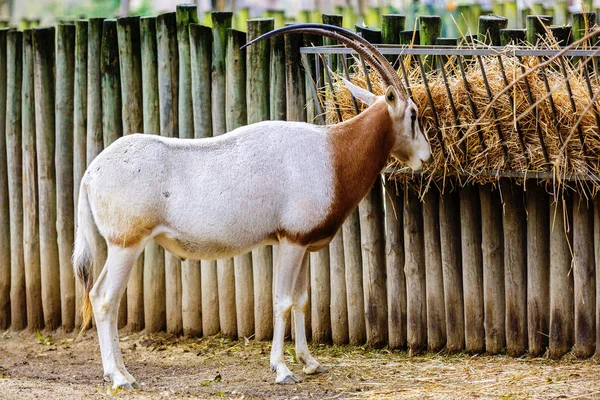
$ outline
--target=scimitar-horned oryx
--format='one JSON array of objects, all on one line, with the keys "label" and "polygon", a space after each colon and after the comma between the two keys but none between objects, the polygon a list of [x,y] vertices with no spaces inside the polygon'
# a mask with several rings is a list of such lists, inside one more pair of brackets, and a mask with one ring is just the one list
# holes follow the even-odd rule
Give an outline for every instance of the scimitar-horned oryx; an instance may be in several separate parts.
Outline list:
[{"label": "scimitar-horned oryx", "polygon": [[[309,353],[305,333],[305,308],[308,298],[307,251],[318,251],[330,242],[344,221],[370,189],[391,155],[418,171],[430,157],[431,149],[419,126],[416,105],[409,99],[397,74],[380,52],[362,38],[347,30],[329,25],[299,24],[273,31],[257,39],[262,40],[276,34],[293,33],[321,34],[340,41],[360,54],[381,76],[387,87],[384,96],[377,96],[346,81],[346,85],[354,96],[368,105],[367,109],[352,119],[331,126],[319,126],[301,122],[267,121],[241,127],[219,137],[200,139],[182,139],[136,134],[120,138],[98,155],[88,167],[81,182],[78,204],[78,226],[73,257],[74,269],[85,289],[83,326],[88,326],[93,311],[99,339],[105,379],[113,381],[113,387],[134,388],[140,387],[125,367],[119,346],[117,320],[119,304],[134,265],[149,240],[153,239],[173,254],[186,259],[215,259],[233,256],[266,244],[278,244],[280,249],[274,306],[275,314],[274,333],[270,362],[278,383],[298,382],[283,360],[283,344],[286,321],[291,309],[295,322],[296,357],[303,363],[306,375],[326,371]],[[93,283],[92,264],[102,240],[108,247],[106,263],[97,280]]]}]

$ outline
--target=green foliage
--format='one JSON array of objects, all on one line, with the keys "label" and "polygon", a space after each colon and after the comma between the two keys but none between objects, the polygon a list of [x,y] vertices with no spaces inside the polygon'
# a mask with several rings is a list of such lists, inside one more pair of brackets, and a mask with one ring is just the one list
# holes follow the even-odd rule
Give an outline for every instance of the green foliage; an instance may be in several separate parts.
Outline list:
[{"label": "green foliage", "polygon": [[[62,0],[55,0],[42,5],[32,2],[25,7],[25,11],[26,15],[53,15],[56,19],[65,18],[83,18],[100,17],[111,18],[116,17],[119,11],[120,0],[82,0],[75,2],[70,2],[66,3]],[[152,15],[156,12],[152,7],[151,0],[143,0],[140,6],[134,9],[130,9],[130,15],[141,15],[143,16]]]}]

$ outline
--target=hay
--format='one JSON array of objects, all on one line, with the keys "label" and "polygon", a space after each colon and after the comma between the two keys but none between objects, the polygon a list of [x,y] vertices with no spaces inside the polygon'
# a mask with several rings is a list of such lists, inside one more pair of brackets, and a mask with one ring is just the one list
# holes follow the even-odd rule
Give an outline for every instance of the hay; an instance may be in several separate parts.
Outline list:
[{"label": "hay", "polygon": [[[434,110],[430,105],[420,68],[411,56],[404,57],[404,65],[407,71],[413,98],[419,109],[421,128],[430,141],[433,153],[433,162],[427,165],[420,176],[411,173],[407,168],[393,162],[388,167],[393,171],[392,178],[414,184],[418,182],[422,192],[432,184],[445,187],[449,182],[458,184],[495,182],[502,177],[517,177],[521,181],[541,172],[556,194],[567,188],[592,196],[600,186],[598,178],[600,171],[600,120],[597,113],[600,108],[600,80],[589,59],[560,58],[540,69],[538,57],[481,56],[492,96],[499,94],[507,87],[499,63],[501,59],[508,83],[513,83],[512,88],[498,98],[491,104],[479,63],[475,57],[464,59],[465,73],[469,88],[464,84],[456,56],[449,57],[444,67],[457,115],[453,112],[442,74],[438,69],[426,74],[439,125],[439,132],[434,119]],[[352,99],[340,79],[335,79],[335,98],[345,120],[355,115]],[[356,63],[351,80],[363,89],[367,87],[364,71]],[[382,94],[385,88],[377,73],[373,71],[368,74],[375,94]],[[332,93],[325,94],[328,121],[337,121]],[[543,75],[547,78],[556,111],[555,119]],[[562,59],[573,97],[568,94],[567,82],[562,71]],[[478,115],[473,115],[469,95],[475,105]],[[586,83],[586,71],[592,87],[592,95]],[[531,106],[526,79],[535,105]],[[581,142],[579,127],[585,144],[585,152]],[[524,78],[524,72],[538,69]],[[554,44],[544,43],[545,48]],[[548,163],[543,150],[545,146]],[[575,103],[575,113],[571,101]]]}]

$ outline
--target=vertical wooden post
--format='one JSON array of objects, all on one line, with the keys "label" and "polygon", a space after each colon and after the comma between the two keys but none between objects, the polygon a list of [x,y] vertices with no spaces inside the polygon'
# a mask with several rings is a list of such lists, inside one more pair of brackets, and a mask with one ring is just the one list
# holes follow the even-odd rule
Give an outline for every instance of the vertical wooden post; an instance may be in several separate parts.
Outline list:
[{"label": "vertical wooden post", "polygon": [[411,356],[427,345],[427,323],[425,270],[424,235],[422,207],[417,193],[410,189],[405,192],[406,199],[403,212],[405,261],[404,270],[406,278],[407,306],[407,344]]},{"label": "vertical wooden post", "polygon": [[[160,134],[159,92],[158,81],[158,61],[156,27],[156,17],[141,17],[140,22],[141,66],[143,95],[142,99],[143,107],[143,129],[145,134]],[[144,324],[146,333],[156,332],[164,329],[166,324],[165,266],[164,251],[155,241],[151,241],[146,245],[144,257],[143,287],[144,309]]]},{"label": "vertical wooden post", "polygon": [[483,288],[485,320],[485,338],[486,352],[497,355],[505,346],[505,304],[502,226],[502,207],[500,203],[498,194],[494,192],[490,184],[479,186],[480,201],[481,206],[483,278]]},{"label": "vertical wooden post", "polygon": [[465,325],[465,350],[469,353],[482,353],[485,349],[484,310],[483,283],[483,268],[481,238],[480,200],[478,191],[476,187],[469,185],[461,188],[459,192],[460,208],[460,216],[462,268],[464,295]]},{"label": "vertical wooden post", "polygon": [[[227,31],[226,66],[226,129],[230,131],[247,123],[246,92],[246,51],[239,48],[246,43],[246,33],[238,30],[230,29]],[[235,291],[235,300],[237,323],[237,335],[241,338],[250,337],[254,332],[254,300],[252,266],[252,254],[248,253],[234,257]]]},{"label": "vertical wooden post", "polygon": [[[227,131],[226,118],[226,64],[227,30],[231,28],[233,16],[231,12],[212,12],[213,27],[212,67],[212,102],[213,136],[221,135]],[[217,284],[214,289],[218,288],[218,309],[221,331],[225,336],[233,338],[237,337],[237,323],[235,297],[235,270],[233,258],[217,260]]]},{"label": "vertical wooden post", "polygon": [[[101,59],[102,31],[104,18],[91,18],[88,22],[88,44],[87,77],[87,117],[86,162],[88,166],[98,154],[102,151],[104,146],[103,141],[102,116],[103,118]],[[97,279],[104,265],[107,254],[107,249],[104,239],[96,232],[93,237],[97,247],[94,255],[93,266],[94,279]]]},{"label": "vertical wooden post", "polygon": [[[270,47],[269,42],[263,41],[248,48],[247,53],[247,111],[249,124],[269,119],[269,59]],[[255,304],[255,339],[260,340],[268,340],[272,337],[273,329],[273,301],[272,294],[273,266],[272,249],[268,247],[263,247],[252,251]],[[273,29],[274,19],[259,19],[248,19],[247,26],[247,40],[249,41]]]},{"label": "vertical wooden post", "polygon": [[75,42],[76,25],[59,24],[57,28],[56,67],[56,153],[55,160],[57,191],[57,221],[56,221],[60,268],[60,278],[62,321],[62,326],[67,332],[72,330],[75,326],[75,283],[71,259],[74,240],[74,210],[73,187],[73,160],[74,94]]},{"label": "vertical wooden post", "polygon": [[[582,13],[573,13],[572,17],[573,21],[572,24],[573,40],[576,41],[582,38],[591,32],[596,23],[596,13],[592,12],[586,12]],[[594,43],[596,40],[594,38]]]},{"label": "vertical wooden post", "polygon": [[[330,251],[329,246],[317,252],[310,252],[310,278],[311,328],[312,340],[319,343],[328,343],[331,339],[331,316],[330,312],[331,296],[331,289]],[[341,16],[336,16],[325,14],[321,16],[323,23],[332,23],[335,25],[341,25]],[[276,50],[272,47],[277,46],[281,48],[281,42],[271,41],[272,57],[275,57]],[[276,70],[271,69],[272,83],[274,76],[281,76],[281,72]],[[333,44],[333,41],[323,37],[323,45]],[[276,89],[272,87],[271,93],[273,94]],[[335,60],[332,65],[334,69],[336,64]],[[272,68],[275,64],[272,61]],[[337,57],[333,56],[334,61]]]},{"label": "vertical wooden post", "polygon": [[390,349],[404,348],[406,344],[406,280],[404,274],[404,266],[405,262],[403,236],[403,204],[402,200],[404,192],[400,192],[395,181],[385,180],[385,248],[387,277],[388,325],[388,345]]},{"label": "vertical wooden post", "polygon": [[446,191],[443,196],[440,196],[439,207],[440,237],[443,278],[446,325],[446,351],[454,352],[463,351],[465,344],[465,324],[464,307],[463,286],[461,262],[461,250],[460,231],[461,223],[459,203],[459,196],[457,191]]},{"label": "vertical wooden post", "polygon": [[6,96],[7,100],[6,111],[6,154],[8,177],[8,187],[10,212],[11,278],[10,296],[11,308],[11,330],[23,330],[27,325],[25,278],[25,272],[23,254],[23,219],[22,186],[21,109],[22,83],[22,46],[23,32],[13,30],[8,32],[7,39],[7,86]]},{"label": "vertical wooden post", "polygon": [[478,22],[479,40],[485,43],[489,44],[493,46],[500,46],[500,29],[506,29],[508,25],[508,20],[507,18],[495,15],[485,15],[479,17]]},{"label": "vertical wooden post", "polygon": [[343,232],[344,257],[347,298],[349,337],[349,345],[361,345],[365,343],[366,339],[366,327],[364,307],[364,297],[362,273],[362,254],[360,244],[361,231],[359,214],[358,210],[354,210],[350,215],[342,227]]},{"label": "vertical wooden post", "polygon": [[550,204],[550,323],[549,354],[550,358],[557,359],[570,351],[573,343],[574,321],[573,275],[571,271],[572,262],[570,245],[572,237],[572,232],[570,228],[571,220],[571,198],[565,195],[563,198],[553,199]]},{"label": "vertical wooden post", "polygon": [[312,340],[318,343],[328,343],[331,337],[330,302],[330,271],[329,267],[330,261],[330,256],[329,247],[326,247],[319,251],[310,253],[310,274],[311,316]]},{"label": "vertical wooden post", "polygon": [[506,349],[509,356],[518,357],[525,353],[527,349],[527,288],[526,277],[527,265],[526,220],[523,193],[522,189],[508,180],[501,180],[502,195],[504,202],[503,222],[504,244],[504,275],[506,303],[505,325],[506,329]]},{"label": "vertical wooden post", "polygon": [[[192,95],[194,122],[194,137],[199,138],[209,137],[213,134],[211,102],[212,70],[212,46],[213,40],[211,28],[191,23],[189,29],[191,57]],[[217,310],[218,294],[212,286],[216,285],[217,280],[216,273],[216,260],[201,260],[200,265],[199,275],[189,275],[188,278],[201,285],[200,298],[196,299],[189,298],[188,303],[196,302],[201,312],[194,317],[200,317],[200,321],[204,335],[213,335],[219,332],[220,328]],[[191,268],[188,272],[192,272]]]},{"label": "vertical wooden post", "polygon": [[596,289],[595,274],[593,232],[593,209],[587,199],[576,193],[573,204],[573,263],[575,322],[574,355],[579,358],[587,358],[594,354],[595,348],[596,331],[594,306],[596,302],[595,293]]},{"label": "vertical wooden post", "polygon": [[[100,64],[103,18],[90,18],[88,22],[88,26],[87,93],[87,154],[86,161],[88,166],[98,154],[102,151],[103,147],[102,116],[102,93],[101,84],[102,84]],[[94,259],[94,276],[97,277],[104,264],[104,260]]]},{"label": "vertical wooden post", "polygon": [[[361,230],[361,239],[365,308],[367,343],[374,347],[386,346],[388,340],[387,319],[387,298],[385,276],[384,232],[383,189],[381,176],[378,176],[372,188],[358,206]],[[365,39],[378,44],[381,40],[381,34],[377,30],[377,35],[365,36],[364,32]]]},{"label": "vertical wooden post", "polygon": [[[134,17],[117,18],[117,29],[121,86],[123,135],[143,132],[142,81],[140,41],[140,18]],[[144,307],[143,278],[144,260],[142,255],[134,266],[127,287],[127,319],[128,329],[135,332],[144,328]]]},{"label": "vertical wooden post", "polygon": [[7,329],[10,324],[10,225],[10,217],[8,187],[8,176],[6,160],[6,138],[5,131],[6,125],[5,121],[6,113],[6,91],[7,77],[6,72],[7,60],[6,55],[7,36],[8,28],[2,28],[0,31],[0,329]]},{"label": "vertical wooden post", "polygon": [[[177,103],[179,87],[178,82],[178,62],[176,16],[175,12],[161,14],[156,18],[157,29],[158,73],[160,116],[160,134],[167,137],[178,137],[178,116]],[[165,252],[166,318],[167,331],[174,334],[179,334],[182,330],[181,277],[181,264],[178,258],[169,252]]]},{"label": "vertical wooden post", "polygon": [[[516,0],[510,0],[505,2],[504,7],[505,8],[503,16],[507,18],[508,25],[507,25],[509,29],[514,29],[518,28],[519,20],[518,5]],[[566,24],[566,21],[563,23]]]},{"label": "vertical wooden post", "polygon": [[[423,45],[435,45],[436,40],[441,37],[442,27],[442,22],[441,17],[437,16],[419,16],[419,23],[420,43]],[[422,58],[425,65],[426,69],[435,69],[435,58],[430,56],[423,56]]]},{"label": "vertical wooden post", "polygon": [[[311,253],[311,296],[312,328],[313,340],[322,342],[326,342],[331,338],[335,344],[343,344],[348,342],[347,295],[345,284],[345,274],[343,240],[343,234],[341,229],[331,242],[330,247],[320,250],[319,254]],[[342,16],[335,14],[322,14],[323,23],[342,27]],[[334,70],[342,70],[337,61],[337,56],[332,55],[330,66]],[[323,44],[329,45],[337,44],[337,42],[323,37]],[[320,289],[327,287],[323,293],[319,293]],[[331,337],[329,334],[326,330],[331,330]]]},{"label": "vertical wooden post", "polygon": [[33,32],[34,62],[34,73],[36,128],[36,144],[38,175],[40,246],[40,259],[42,283],[42,296],[45,327],[51,330],[58,328],[61,316],[60,295],[60,272],[58,256],[56,225],[56,182],[54,164],[55,139],[54,62],[54,52],[55,28],[36,28]]},{"label": "vertical wooden post", "polygon": [[[73,138],[73,186],[74,218],[75,230],[77,223],[77,217],[79,192],[81,180],[86,169],[86,141],[87,119],[87,45],[88,21],[79,19],[76,23],[75,56],[74,79],[74,115]],[[82,287],[77,281],[75,284],[75,326],[81,325],[81,313]]]},{"label": "vertical wooden post", "polygon": [[437,351],[444,347],[446,340],[446,328],[444,294],[444,288],[441,253],[439,221],[439,202],[440,194],[435,190],[429,190],[426,194],[422,205],[425,261],[427,312],[427,337],[428,349],[431,351]]},{"label": "vertical wooden post", "polygon": [[526,193],[527,207],[527,306],[529,354],[533,356],[540,356],[545,353],[548,341],[547,334],[549,327],[549,284],[550,280],[549,267],[550,262],[549,199],[547,194],[543,187],[533,182],[527,185]]},{"label": "vertical wooden post", "polygon": [[194,137],[199,138],[212,136],[211,96],[212,42],[212,30],[206,26],[195,24],[190,24],[189,30],[190,40],[191,62],[192,92],[192,96],[194,123]]},{"label": "vertical wooden post", "polygon": [[112,19],[107,19],[103,21],[103,29],[101,49],[101,59],[102,103],[103,107],[102,120],[102,126],[104,147],[108,146],[123,135],[122,113],[121,86],[118,48],[117,39],[116,20]]},{"label": "vertical wooden post", "polygon": [[[194,138],[194,114],[192,96],[192,82],[190,36],[190,24],[198,23],[197,7],[192,4],[183,4],[177,6],[176,10],[179,63],[179,93],[178,104],[179,126],[179,138]],[[181,263],[182,297],[182,321],[183,333],[187,336],[197,336],[202,334],[201,309],[201,281],[200,260],[186,260]]]},{"label": "vertical wooden post", "polygon": [[32,30],[24,30],[23,35],[23,71],[22,94],[22,135],[23,181],[23,249],[25,272],[27,315],[27,326],[32,330],[37,330],[43,328],[43,312],[42,308],[38,221],[38,201],[37,190],[35,117],[33,56],[32,37]]},{"label": "vertical wooden post", "polygon": [[[382,43],[387,44],[400,44],[400,32],[405,29],[405,24],[406,18],[404,15],[394,14],[387,14],[382,16],[382,27],[381,31],[382,39]],[[387,58],[393,64],[399,56],[393,55],[388,55]]]},{"label": "vertical wooden post", "polygon": [[[107,147],[123,135],[122,115],[121,84],[117,37],[116,19],[107,19],[103,21],[102,36],[100,56],[100,62],[102,97],[102,123],[103,141],[104,147]],[[127,293],[121,299],[118,317],[118,325],[119,329],[123,327],[127,324]]]},{"label": "vertical wooden post", "polygon": [[270,120],[286,120],[286,92],[285,69],[285,49],[284,36],[278,36],[271,38],[270,49]]},{"label": "vertical wooden post", "polygon": [[526,18],[526,38],[529,43],[535,46],[541,38],[547,37],[547,32],[545,26],[551,25],[554,17],[543,15],[528,15]]},{"label": "vertical wooden post", "polygon": [[359,205],[359,210],[361,229],[361,234],[364,290],[367,343],[374,347],[381,347],[386,345],[388,340],[387,321],[387,298],[385,276],[384,229],[383,201],[381,180],[379,176],[372,189]]}]

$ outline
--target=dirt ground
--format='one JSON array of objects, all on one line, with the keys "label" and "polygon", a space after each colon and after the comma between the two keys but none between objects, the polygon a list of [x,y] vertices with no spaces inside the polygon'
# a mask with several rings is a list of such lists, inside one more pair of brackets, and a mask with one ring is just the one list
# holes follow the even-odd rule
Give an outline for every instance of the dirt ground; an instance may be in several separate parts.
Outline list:
[{"label": "dirt ground", "polygon": [[558,362],[544,358],[532,359],[527,357],[516,359],[500,356],[485,356],[430,354],[418,357],[408,357],[406,352],[374,351],[358,347],[312,345],[311,350],[316,358],[329,369],[328,373],[316,376],[303,376],[300,365],[293,359],[293,347],[289,342],[286,346],[288,366],[302,381],[296,385],[276,385],[268,368],[270,344],[251,340],[232,341],[217,337],[206,339],[173,338],[166,335],[121,335],[121,344],[128,369],[141,385],[142,390],[112,392],[102,378],[102,369],[96,333],[89,332],[76,340],[74,334],[55,334],[51,336],[6,332],[0,338],[0,398],[13,400],[34,398],[45,399],[95,399],[112,397],[125,399],[200,398],[309,398],[332,399],[355,398],[457,399],[470,398],[511,399],[534,398],[600,398],[600,364],[591,360],[581,361],[568,357]]}]

